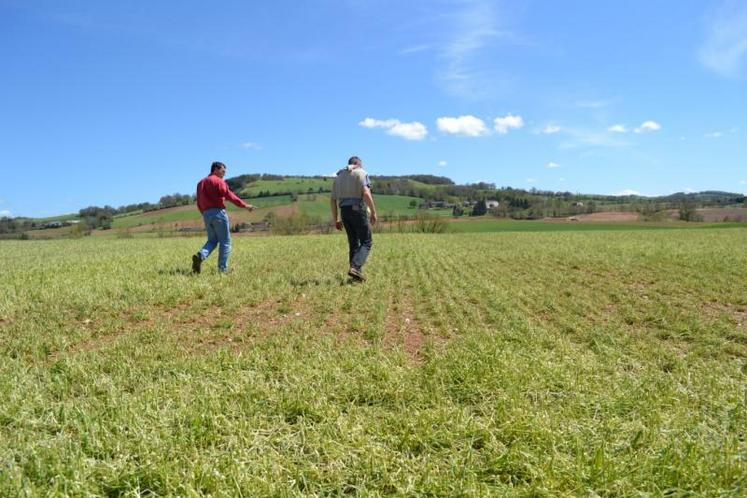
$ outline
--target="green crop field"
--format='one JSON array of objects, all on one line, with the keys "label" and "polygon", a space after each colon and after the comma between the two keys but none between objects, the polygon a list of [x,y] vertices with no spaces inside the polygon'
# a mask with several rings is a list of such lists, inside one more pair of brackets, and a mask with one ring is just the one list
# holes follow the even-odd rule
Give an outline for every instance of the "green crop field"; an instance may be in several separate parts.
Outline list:
[{"label": "green crop field", "polygon": [[299,496],[304,495],[503,496],[747,496],[747,229],[703,229],[563,231],[376,235],[364,284],[351,284],[345,276],[347,252],[344,235],[235,238],[229,276],[218,275],[214,254],[197,277],[189,273],[190,256],[202,245],[202,237],[163,239],[103,239],[0,241],[0,496]]}]

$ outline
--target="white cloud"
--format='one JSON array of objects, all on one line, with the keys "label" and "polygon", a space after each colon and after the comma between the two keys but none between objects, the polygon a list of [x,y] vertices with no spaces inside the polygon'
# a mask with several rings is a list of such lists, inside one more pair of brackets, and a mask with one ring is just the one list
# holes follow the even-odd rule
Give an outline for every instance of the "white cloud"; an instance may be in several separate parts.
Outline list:
[{"label": "white cloud", "polygon": [[0,210],[0,218],[7,217],[12,217],[12,212],[8,210]]},{"label": "white cloud", "polygon": [[400,137],[409,140],[421,140],[425,138],[428,132],[426,126],[421,123],[416,121],[407,123],[404,123],[396,119],[379,120],[368,117],[358,123],[360,126],[371,129],[374,128],[380,128],[385,129],[387,134]]},{"label": "white cloud", "polygon": [[742,0],[725,0],[720,6],[708,19],[707,34],[706,38],[698,53],[698,58],[703,65],[718,74],[725,77],[739,77],[744,71],[747,60],[747,4]]},{"label": "white cloud", "polygon": [[509,129],[519,129],[524,126],[524,122],[521,116],[515,116],[508,114],[503,117],[496,117],[494,120],[494,129],[500,134],[504,134],[508,133]]},{"label": "white cloud", "polygon": [[526,182],[529,183],[535,183],[536,181],[536,179],[532,178],[526,178]]},{"label": "white cloud", "polygon": [[262,146],[256,143],[252,142],[245,142],[241,144],[241,148],[256,150],[261,150]]},{"label": "white cloud", "polygon": [[438,164],[439,167],[443,167],[447,166],[447,162],[442,160],[443,161],[439,161]]},{"label": "white cloud", "polygon": [[437,126],[440,131],[449,134],[475,137],[487,134],[488,130],[483,120],[470,115],[455,117],[441,117],[437,119]]},{"label": "white cloud", "polygon": [[427,128],[421,122],[411,122],[409,123],[398,123],[387,131],[388,134],[410,140],[423,140],[427,135]]},{"label": "white cloud", "polygon": [[688,187],[688,188],[683,189],[683,192],[686,193],[694,193],[697,191],[693,189]]},{"label": "white cloud", "polygon": [[626,133],[629,131],[628,130],[624,125],[620,124],[616,124],[607,128],[607,131],[617,133]]},{"label": "white cloud", "polygon": [[713,132],[705,134],[705,138],[710,138],[715,139],[720,138],[723,136],[723,132],[717,131],[715,132]]},{"label": "white cloud", "polygon": [[649,131],[658,131],[661,129],[661,125],[654,121],[649,120],[642,123],[639,127],[634,130],[635,133],[641,133]]},{"label": "white cloud", "polygon": [[747,180],[741,180],[739,183],[743,185],[746,184],[747,184]]},{"label": "white cloud", "polygon": [[615,194],[612,195],[617,196],[629,196],[633,195],[640,196],[641,194],[640,192],[632,189],[624,189],[624,190]]},{"label": "white cloud", "polygon": [[561,127],[559,126],[550,124],[543,128],[541,132],[543,134],[553,134],[557,133],[561,131]]},{"label": "white cloud", "polygon": [[392,127],[400,121],[394,119],[384,120],[379,120],[372,118],[368,117],[358,123],[361,126],[367,128],[388,128]]},{"label": "white cloud", "polygon": [[546,168],[552,168],[550,169],[556,168],[560,168],[560,165],[556,163],[551,161],[546,164]]}]

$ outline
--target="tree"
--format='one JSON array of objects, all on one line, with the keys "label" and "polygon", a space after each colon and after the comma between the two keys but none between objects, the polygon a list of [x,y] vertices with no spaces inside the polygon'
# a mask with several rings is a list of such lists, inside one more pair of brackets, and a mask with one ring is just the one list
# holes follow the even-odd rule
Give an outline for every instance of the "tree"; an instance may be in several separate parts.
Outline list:
[{"label": "tree", "polygon": [[487,206],[485,200],[479,200],[474,206],[471,215],[474,216],[481,216],[486,214],[487,212]]},{"label": "tree", "polygon": [[696,205],[694,201],[689,199],[686,199],[681,202],[679,209],[679,216],[681,220],[690,222],[695,221],[702,221],[702,217],[698,215],[696,209]]}]

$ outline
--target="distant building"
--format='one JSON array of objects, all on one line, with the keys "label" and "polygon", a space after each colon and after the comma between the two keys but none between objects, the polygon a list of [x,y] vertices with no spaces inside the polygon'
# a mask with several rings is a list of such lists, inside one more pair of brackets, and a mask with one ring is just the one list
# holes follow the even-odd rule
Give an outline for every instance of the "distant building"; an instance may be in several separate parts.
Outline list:
[{"label": "distant building", "polygon": [[487,200],[486,203],[486,207],[488,210],[496,208],[498,208],[500,204],[497,200]]}]

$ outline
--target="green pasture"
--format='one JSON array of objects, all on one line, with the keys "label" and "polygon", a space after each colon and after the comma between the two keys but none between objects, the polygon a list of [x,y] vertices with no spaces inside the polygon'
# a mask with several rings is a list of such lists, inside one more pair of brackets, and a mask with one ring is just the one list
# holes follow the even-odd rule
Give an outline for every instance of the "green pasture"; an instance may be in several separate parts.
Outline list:
[{"label": "green pasture", "polygon": [[64,221],[77,220],[81,217],[76,213],[71,213],[69,214],[65,214],[57,216],[41,218],[35,218],[31,219],[38,224],[41,223],[41,224],[49,222],[58,221]]},{"label": "green pasture", "polygon": [[[377,213],[381,216],[388,215],[402,215],[413,216],[417,211],[417,206],[424,201],[423,200],[415,197],[392,195],[374,195],[374,201],[377,209]],[[416,204],[415,207],[411,207],[410,204],[413,200]]]},{"label": "green pasture", "polygon": [[237,194],[243,197],[253,197],[259,195],[260,192],[279,193],[308,193],[310,188],[314,192],[318,192],[320,188],[327,192],[331,191],[333,179],[329,178],[315,178],[287,177],[282,180],[260,180],[250,183],[240,190]]},{"label": "green pasture", "polygon": [[[420,211],[417,206],[424,202],[422,199],[416,197],[387,195],[376,195],[375,200],[377,211],[380,216],[402,216],[413,217],[417,215]],[[429,215],[443,217],[451,217],[453,213],[451,209],[429,209],[426,211]],[[411,201],[415,201],[415,208],[410,205]]]},{"label": "green pasture", "polygon": [[[264,208],[268,208],[291,204],[292,200],[290,195],[279,195],[275,196],[272,196],[257,198],[248,199],[247,202],[255,206],[260,209]],[[238,209],[231,204],[228,209],[234,211]]]},{"label": "green pasture", "polygon": [[[115,217],[112,224],[112,228],[116,229],[123,228],[130,228],[138,226],[156,224],[171,224],[189,220],[200,220],[201,216],[195,204],[167,210],[156,210],[129,216]],[[247,201],[259,208],[257,214],[262,214],[264,211],[274,207],[291,204],[290,194],[281,196],[273,196],[250,199]],[[225,202],[228,213],[234,213],[243,210],[243,208],[239,208],[229,202]]]},{"label": "green pasture", "polygon": [[[418,209],[410,206],[410,202],[414,200],[419,204],[423,200],[413,197],[389,195],[375,195],[374,200],[379,216],[389,215],[394,216],[403,216],[412,217],[417,213]],[[310,216],[316,216],[324,220],[331,220],[330,199],[329,194],[313,194],[299,196],[299,211]]]},{"label": "green pasture", "polygon": [[747,250],[747,229],[704,229],[694,230],[571,231],[376,235],[364,285],[348,281],[346,236],[235,237],[229,275],[217,274],[215,254],[205,262],[202,275],[190,274],[190,259],[203,238],[0,241],[0,496],[385,496],[747,496]]},{"label": "green pasture", "polygon": [[145,211],[141,209],[140,210],[136,210],[122,213],[115,214],[113,217],[114,220],[121,218],[124,218],[132,216],[137,216],[143,214]]},{"label": "green pasture", "polygon": [[117,217],[112,220],[112,229],[130,228],[143,225],[158,224],[169,224],[182,221],[200,219],[200,214],[195,204],[188,206],[182,206],[178,208],[172,208],[168,210],[157,210],[145,212],[131,216]]},{"label": "green pasture", "polygon": [[[168,210],[156,210],[129,216],[115,217],[112,224],[112,228],[121,229],[153,224],[171,224],[189,220],[200,220],[200,215],[195,205]],[[318,217],[323,220],[331,219],[329,200],[329,194],[304,194],[298,196],[298,207],[299,211],[313,217]],[[381,195],[375,197],[378,211],[383,214],[403,215],[411,216],[418,210],[408,206],[411,200],[421,201],[414,197]],[[291,206],[293,202],[290,195],[279,195],[259,198],[252,198],[247,201],[254,205],[260,210],[258,214],[262,214],[280,206]],[[228,213],[240,211],[233,204],[226,202]]]},{"label": "green pasture", "polygon": [[317,218],[323,222],[332,220],[330,204],[330,198],[329,194],[310,194],[308,195],[300,195],[298,198],[298,211],[310,217]]},{"label": "green pasture", "polygon": [[[394,183],[406,185],[407,188],[430,191],[435,191],[449,186],[445,185],[429,184],[415,180],[410,179],[399,179],[394,181]],[[393,181],[385,181],[374,177],[370,179],[372,188],[375,196],[377,189],[378,185],[387,183],[391,183]]]}]

